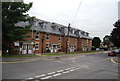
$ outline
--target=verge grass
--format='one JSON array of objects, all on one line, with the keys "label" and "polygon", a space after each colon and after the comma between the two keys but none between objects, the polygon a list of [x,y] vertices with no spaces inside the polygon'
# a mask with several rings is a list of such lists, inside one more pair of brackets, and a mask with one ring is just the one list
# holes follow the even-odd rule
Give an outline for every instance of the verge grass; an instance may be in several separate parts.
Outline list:
[{"label": "verge grass", "polygon": [[81,54],[94,53],[98,53],[98,51],[92,51],[88,52],[79,52],[69,53],[65,54],[67,53],[54,53],[44,54],[40,55],[42,54],[38,55],[4,55],[0,56],[1,57],[34,57],[47,56],[52,56],[65,55],[77,54]]}]

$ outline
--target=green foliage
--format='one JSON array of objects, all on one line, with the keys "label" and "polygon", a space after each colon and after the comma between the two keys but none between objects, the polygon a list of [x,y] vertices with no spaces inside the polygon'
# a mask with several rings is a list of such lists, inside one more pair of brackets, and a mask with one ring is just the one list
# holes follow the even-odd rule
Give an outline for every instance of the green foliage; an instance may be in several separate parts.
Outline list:
[{"label": "green foliage", "polygon": [[99,48],[100,46],[101,41],[99,37],[94,37],[92,41],[92,46],[96,48]]},{"label": "green foliage", "polygon": [[107,45],[108,48],[110,44],[110,36],[106,35],[103,39],[103,45]]},{"label": "green foliage", "polygon": [[120,47],[120,20],[117,21],[113,24],[115,28],[112,30],[110,39],[114,45],[114,46],[119,47]]},{"label": "green foliage", "polygon": [[28,33],[28,31],[31,26],[32,25],[27,25],[23,27],[19,26],[16,25],[16,23],[29,21],[33,19],[33,17],[28,17],[28,14],[25,13],[29,11],[28,10],[32,7],[32,3],[26,4],[22,2],[3,2],[2,5],[2,30],[3,34],[2,35],[3,43],[2,47],[3,45],[3,51],[7,49],[9,49],[9,48],[8,44],[12,43],[16,41],[21,41],[26,37],[28,37],[24,34]]}]

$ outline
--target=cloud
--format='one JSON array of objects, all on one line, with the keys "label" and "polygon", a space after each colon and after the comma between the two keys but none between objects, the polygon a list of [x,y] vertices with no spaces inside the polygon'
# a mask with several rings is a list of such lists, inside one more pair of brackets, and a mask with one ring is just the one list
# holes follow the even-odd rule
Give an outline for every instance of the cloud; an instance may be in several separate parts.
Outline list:
[{"label": "cloud", "polygon": [[[118,16],[118,6],[117,8],[118,2],[120,0],[83,0],[82,5],[81,5],[78,13],[74,21],[71,25],[76,28],[79,28],[86,31],[90,33],[92,37],[95,36],[100,36],[101,40],[106,34],[110,34],[111,30],[112,30],[113,26],[112,24],[117,20]],[[72,22],[72,21],[77,10],[78,6],[80,2],[80,0],[24,0],[24,2],[33,2],[33,6],[28,13],[32,16],[35,16],[40,19],[46,20],[52,22],[56,22],[67,26],[68,24],[68,23]]]}]

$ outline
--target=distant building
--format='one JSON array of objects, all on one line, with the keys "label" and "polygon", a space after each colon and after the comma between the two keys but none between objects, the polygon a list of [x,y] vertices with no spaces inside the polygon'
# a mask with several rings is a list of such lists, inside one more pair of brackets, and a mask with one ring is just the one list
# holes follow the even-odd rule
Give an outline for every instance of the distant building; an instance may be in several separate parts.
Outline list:
[{"label": "distant building", "polygon": [[[68,51],[68,52],[85,51],[90,51],[92,47],[92,39],[89,35],[89,33],[75,28],[70,27],[69,36],[69,37],[67,35],[68,31],[68,27],[63,25],[52,22],[52,23],[50,22],[38,19],[35,19],[32,23],[32,27],[30,28],[30,32],[27,34],[25,35],[29,35],[32,37],[26,38],[25,37],[26,41],[20,41],[19,52],[19,54],[31,54],[35,53],[33,54],[49,53],[55,53],[64,52]],[[29,22],[21,22],[16,25],[23,26],[31,23]],[[68,41],[65,40],[67,40],[67,36],[68,37]]]}]

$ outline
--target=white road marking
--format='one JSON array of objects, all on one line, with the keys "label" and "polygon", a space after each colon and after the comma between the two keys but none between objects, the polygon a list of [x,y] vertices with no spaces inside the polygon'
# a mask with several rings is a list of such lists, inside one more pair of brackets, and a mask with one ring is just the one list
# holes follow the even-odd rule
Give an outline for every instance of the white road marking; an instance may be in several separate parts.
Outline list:
[{"label": "white road marking", "polygon": [[72,69],[70,68],[66,68],[68,69],[64,69],[67,70]]},{"label": "white road marking", "polygon": [[29,79],[34,79],[32,78],[26,78]]},{"label": "white road marking", "polygon": [[79,68],[76,68],[77,71]]},{"label": "white road marking", "polygon": [[61,72],[65,70],[60,70],[56,72]]},{"label": "white road marking", "polygon": [[58,76],[62,74],[60,73],[56,74],[52,75],[54,76]]},{"label": "white road marking", "polygon": [[46,74],[42,74],[42,75],[35,76],[35,78],[46,76]]},{"label": "white road marking", "polygon": [[48,77],[39,78],[42,79],[47,79],[53,77],[51,76],[46,76]]},{"label": "white road marking", "polygon": [[56,72],[51,72],[47,74],[51,75],[49,74],[54,74]]},{"label": "white road marking", "polygon": [[69,71],[73,71],[75,70],[71,70]]},{"label": "white road marking", "polygon": [[65,72],[61,72],[64,73],[69,73],[71,71],[67,71]]}]

